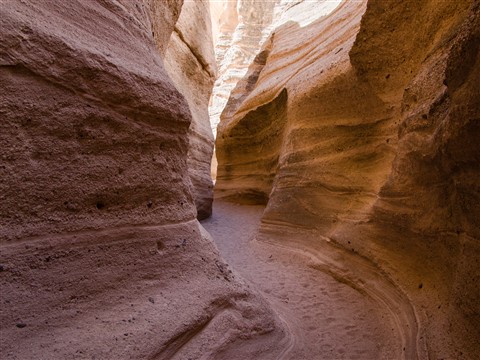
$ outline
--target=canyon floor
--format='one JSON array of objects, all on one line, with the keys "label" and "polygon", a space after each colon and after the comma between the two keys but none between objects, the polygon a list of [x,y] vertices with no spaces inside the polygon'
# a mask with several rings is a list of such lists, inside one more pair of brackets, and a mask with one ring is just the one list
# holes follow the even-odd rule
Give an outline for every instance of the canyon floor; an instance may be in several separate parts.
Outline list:
[{"label": "canyon floor", "polygon": [[[400,306],[391,304],[362,290],[365,284],[350,284],[341,276],[336,276],[334,268],[330,271],[320,270],[310,255],[284,247],[257,241],[255,237],[264,208],[260,206],[243,205],[215,200],[213,216],[201,223],[210,233],[225,260],[258,291],[264,296],[282,320],[290,337],[289,345],[285,350],[281,358],[286,359],[390,359],[409,358],[409,353],[415,357],[415,340],[409,342],[407,330],[402,328],[406,323],[399,325],[391,308]],[[390,288],[378,284],[387,293]],[[365,273],[359,264],[358,273]],[[404,348],[406,341],[408,348]]]}]

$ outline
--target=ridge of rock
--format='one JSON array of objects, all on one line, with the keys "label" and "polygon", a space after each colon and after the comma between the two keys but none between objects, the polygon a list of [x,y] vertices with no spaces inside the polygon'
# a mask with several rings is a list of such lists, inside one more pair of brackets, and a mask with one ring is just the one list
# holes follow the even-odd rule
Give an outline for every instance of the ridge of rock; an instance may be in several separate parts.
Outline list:
[{"label": "ridge of rock", "polygon": [[[211,181],[208,172],[212,148],[211,130],[205,119],[211,73],[195,71],[200,66],[190,48],[197,50],[212,65],[210,42],[195,43],[181,17],[197,6],[196,23],[199,27],[208,16],[203,2],[106,0],[92,1],[74,0],[29,2],[12,0],[0,2],[0,115],[0,279],[0,351],[3,359],[63,359],[86,358],[119,359],[146,358],[154,359],[187,358],[232,358],[232,353],[251,358],[282,351],[289,335],[263,299],[252,290],[222,260],[209,235],[196,220],[196,216],[208,215],[211,198]],[[179,60],[199,77],[185,80],[172,65]],[[187,48],[174,33],[176,25],[192,47]],[[249,346],[260,338],[262,346]],[[206,26],[199,35],[209,36]]]},{"label": "ridge of rock", "polygon": [[213,153],[213,136],[210,126],[208,111],[208,104],[215,77],[216,67],[211,38],[212,38],[208,1],[203,1],[187,2],[183,5],[180,15],[170,39],[165,58],[165,66],[168,73],[173,80],[177,88],[187,100],[192,118],[189,130],[189,145],[187,162],[190,178],[193,186],[192,191],[197,211],[197,218],[200,220],[208,217],[212,214],[213,184],[211,177],[211,161]]},{"label": "ridge of rock", "polygon": [[[259,53],[268,54],[265,63],[254,61],[243,79],[236,85],[221,116],[216,143],[218,166],[216,196],[242,202],[267,204],[258,238],[264,241],[282,243],[321,252],[328,240],[368,259],[403,291],[414,307],[419,328],[418,358],[476,358],[480,352],[476,339],[480,336],[479,268],[480,168],[478,138],[480,109],[478,80],[479,62],[479,2],[404,1],[395,3],[379,0],[364,1],[344,1],[328,15],[302,26],[294,17],[275,28],[271,41],[266,41]],[[325,1],[311,1],[311,12]]]}]

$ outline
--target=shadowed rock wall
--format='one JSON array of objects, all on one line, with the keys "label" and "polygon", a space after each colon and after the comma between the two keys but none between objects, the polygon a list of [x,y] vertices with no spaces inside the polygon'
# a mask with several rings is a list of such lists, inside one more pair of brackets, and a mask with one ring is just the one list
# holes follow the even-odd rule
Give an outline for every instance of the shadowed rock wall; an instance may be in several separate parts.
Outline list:
[{"label": "shadowed rock wall", "polygon": [[[262,49],[268,56],[262,65],[254,61],[245,77],[233,92],[221,118],[216,145],[219,165],[216,188],[216,196],[268,203],[263,219],[259,238],[268,241],[284,241],[299,245],[301,241],[298,235],[303,229],[309,241],[305,246],[313,249],[326,239],[368,258],[403,290],[414,305],[419,326],[419,344],[424,341],[430,358],[474,358],[480,351],[477,344],[479,319],[479,208],[480,148],[474,139],[478,138],[479,101],[478,68],[479,58],[478,1],[439,2],[435,1],[410,1],[396,2],[371,0],[362,2],[345,1],[329,15],[306,25],[294,19],[276,28]],[[276,124],[278,114],[261,111],[278,98],[283,91],[289,95],[278,124],[285,130],[271,134],[279,160],[273,163],[259,151],[250,157],[244,149],[253,148],[266,136],[251,124]]]},{"label": "shadowed rock wall", "polygon": [[[208,182],[200,167],[192,177],[197,190],[192,197],[189,170],[211,153],[211,136],[203,135],[200,123],[190,124],[203,116],[213,70],[208,67],[209,43],[195,43],[190,29],[181,21],[182,1],[85,1],[81,0],[28,2],[1,1],[0,10],[0,115],[0,323],[2,359],[141,358],[155,359],[217,357],[232,358],[232,350],[251,358],[283,348],[285,334],[278,319],[272,315],[262,300],[252,293],[221,259],[209,236],[197,222],[194,199],[208,202],[208,193],[197,189]],[[198,19],[208,19],[204,3],[190,2],[187,8],[198,12]],[[262,347],[237,349],[262,335]],[[199,76],[187,80],[178,72],[189,69]],[[164,68],[164,55],[168,58],[171,79]],[[194,30],[209,32],[201,21]],[[182,62],[182,70],[173,67],[175,61]]]},{"label": "shadowed rock wall", "polygon": [[187,162],[190,176],[193,186],[193,194],[199,220],[209,217],[212,211],[213,191],[213,183],[210,175],[211,169],[211,161],[213,154],[213,135],[210,124],[208,112],[208,104],[215,79],[216,73],[215,56],[213,52],[211,26],[208,1],[188,1],[183,5],[179,19],[174,28],[166,54],[165,63],[166,69],[178,89],[187,100],[192,117],[189,133],[189,149]]}]

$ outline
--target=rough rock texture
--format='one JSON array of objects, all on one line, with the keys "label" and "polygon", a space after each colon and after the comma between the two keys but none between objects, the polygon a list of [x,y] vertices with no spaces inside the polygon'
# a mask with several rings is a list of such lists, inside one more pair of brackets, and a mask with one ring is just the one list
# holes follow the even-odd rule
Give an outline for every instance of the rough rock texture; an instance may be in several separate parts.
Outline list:
[{"label": "rough rock texture", "polygon": [[[475,358],[479,356],[480,318],[479,284],[480,150],[478,143],[480,118],[479,55],[479,1],[394,1],[370,0],[361,2],[345,1],[329,15],[307,24],[292,20],[276,28],[251,65],[247,74],[232,93],[219,125],[216,145],[219,164],[216,189],[217,196],[245,202],[267,203],[259,238],[277,243],[281,241],[320,255],[332,242],[366,258],[403,294],[391,311],[408,313],[410,331],[405,332],[406,358]],[[304,3],[314,8],[324,1]],[[347,277],[354,277],[355,268],[350,268]]]},{"label": "rough rock texture", "polygon": [[[257,0],[235,0],[231,1],[220,1],[212,5],[214,15],[212,19],[218,32],[216,36],[215,51],[216,59],[219,69],[217,78],[210,103],[210,116],[213,132],[216,133],[216,128],[220,119],[220,115],[228,100],[231,91],[245,74],[248,68],[262,44],[270,33],[270,26],[273,22],[275,6],[280,0],[269,1]],[[221,7],[222,11],[217,10]]]},{"label": "rough rock texture", "polygon": [[[204,107],[206,94],[201,97],[190,88],[196,80],[184,81],[170,64],[174,84],[165,71],[163,56],[183,46],[178,39],[183,33],[194,51],[176,54],[192,61],[191,54],[209,54],[206,44],[195,44],[188,27],[180,21],[171,42],[169,40],[182,9],[182,1],[149,0],[141,2],[104,0],[94,1],[72,0],[67,3],[52,0],[26,2],[10,0],[0,2],[0,148],[0,353],[2,359],[51,359],[92,358],[109,359],[233,358],[232,353],[250,358],[283,349],[284,331],[261,299],[251,292],[220,258],[208,235],[197,222],[187,163],[189,128],[193,117],[202,115],[202,110],[189,108],[196,100]],[[212,70],[207,67],[198,79],[200,88],[207,89]],[[194,144],[210,141],[198,136]],[[196,123],[192,132],[201,133]],[[260,340],[261,346],[247,346]]]},{"label": "rough rock texture", "polygon": [[213,154],[213,135],[210,124],[208,110],[208,105],[216,74],[215,56],[213,50],[209,4],[207,0],[187,1],[182,8],[179,19],[175,25],[167,50],[165,60],[166,69],[178,89],[187,100],[192,117],[190,128],[189,141],[188,165],[190,177],[193,185],[193,193],[198,219],[204,219],[210,216],[212,211],[213,191],[213,183],[210,175],[211,169],[211,161]]},{"label": "rough rock texture", "polygon": [[[313,101],[304,95],[309,88],[318,84],[310,80],[313,76],[325,73],[323,62],[338,62],[341,57],[348,57],[347,46],[353,43],[365,5],[357,3],[343,5],[343,11],[335,13],[337,18],[345,14],[349,17],[341,20],[341,32],[330,23],[331,18],[321,18],[309,26],[302,28],[294,20],[278,27],[251,64],[248,74],[236,87],[222,115],[217,142],[219,161],[219,176],[223,171],[216,190],[219,196],[235,196],[243,194],[255,198],[258,194],[258,202],[264,202],[269,196],[272,185],[272,176],[265,176],[267,168],[276,175],[278,164],[284,160],[279,158],[279,152],[286,153],[281,148],[290,145],[283,140],[301,132],[315,138],[313,131],[303,126],[289,130],[289,134],[285,133],[291,112],[290,107],[292,92],[298,92],[297,100],[308,104]],[[239,152],[235,148],[236,144],[241,147],[244,141],[229,141],[236,136],[229,132],[244,131],[242,140],[250,141]],[[243,155],[253,142],[258,148],[249,155]],[[302,117],[298,119],[313,128],[311,118]],[[305,106],[296,106],[295,111],[299,112],[307,110]],[[311,11],[322,0],[315,3],[310,1]],[[279,134],[280,142],[268,133]],[[278,143],[274,146],[270,146],[267,138]],[[290,82],[294,83],[291,88],[284,85]],[[263,130],[270,127],[276,131]],[[297,153],[296,144],[291,144]],[[258,184],[251,187],[250,182]],[[231,193],[227,188],[233,186]],[[303,169],[298,176],[303,176]],[[306,141],[304,146],[310,145]],[[313,155],[310,148],[309,155]]]},{"label": "rough rock texture", "polygon": [[[302,26],[306,25],[328,13],[339,4],[342,0],[333,0],[325,2],[314,1],[274,0],[270,1],[258,0],[220,0],[212,1],[210,6],[212,13],[212,24],[214,28],[214,37],[216,60],[219,67],[219,71],[211,99],[209,110],[212,128],[215,135],[221,114],[231,96],[231,92],[245,75],[249,66],[254,60],[260,49],[273,30],[284,23],[293,19]],[[233,95],[242,93],[237,90]]]}]

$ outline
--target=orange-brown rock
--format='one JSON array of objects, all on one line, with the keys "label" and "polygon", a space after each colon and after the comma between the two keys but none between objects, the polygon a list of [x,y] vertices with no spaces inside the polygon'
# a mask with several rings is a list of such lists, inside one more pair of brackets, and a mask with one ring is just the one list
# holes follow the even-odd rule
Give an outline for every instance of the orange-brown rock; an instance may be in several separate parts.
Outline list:
[{"label": "orange-brown rock", "polygon": [[[374,267],[402,292],[404,301],[411,301],[414,332],[406,335],[406,358],[476,358],[480,352],[478,345],[480,319],[479,284],[480,150],[478,143],[480,110],[479,63],[479,2],[402,1],[371,0],[360,2],[343,1],[331,14],[306,24],[293,20],[277,27],[250,67],[249,71],[233,92],[222,115],[216,145],[219,165],[216,188],[218,196],[242,201],[267,204],[259,237],[265,241],[280,242],[315,253],[323,251],[331,243],[369,259]],[[350,276],[354,276],[355,268],[350,266]]]},{"label": "orange-brown rock", "polygon": [[[0,2],[0,115],[0,313],[1,359],[62,359],[85,358],[118,359],[147,358],[153,359],[188,358],[233,358],[232,352],[250,358],[282,350],[285,333],[278,320],[259,297],[253,293],[221,259],[209,236],[198,223],[188,170],[210,151],[211,140],[202,137],[201,123],[190,124],[204,115],[206,94],[199,95],[192,85],[207,90],[212,76],[208,55],[208,43],[195,43],[196,38],[181,17],[183,1],[77,0],[28,2],[12,0]],[[200,64],[205,65],[204,72],[188,81],[179,74],[172,61],[189,61],[185,68],[195,71]],[[251,348],[246,346],[261,336],[263,345]],[[208,17],[198,2],[198,20]],[[189,160],[189,135],[193,132],[195,136]],[[197,30],[209,32],[199,21]],[[199,179],[207,180],[199,166]],[[164,56],[169,64],[169,72],[165,71]],[[199,109],[190,109],[197,100]]]}]

